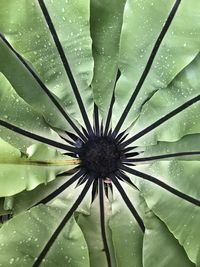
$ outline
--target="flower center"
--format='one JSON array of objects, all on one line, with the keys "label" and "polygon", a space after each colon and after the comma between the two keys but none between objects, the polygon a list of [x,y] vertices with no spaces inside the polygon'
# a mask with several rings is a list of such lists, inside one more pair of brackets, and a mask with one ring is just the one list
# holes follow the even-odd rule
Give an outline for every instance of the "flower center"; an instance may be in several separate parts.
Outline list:
[{"label": "flower center", "polygon": [[120,159],[121,153],[117,145],[114,140],[108,137],[95,137],[95,138],[88,140],[87,143],[83,144],[83,145],[80,151],[80,156],[79,154],[82,164],[82,166],[86,169],[88,173],[93,173],[97,178],[100,177],[104,178],[108,177],[111,173],[115,172],[118,168],[118,164]]}]

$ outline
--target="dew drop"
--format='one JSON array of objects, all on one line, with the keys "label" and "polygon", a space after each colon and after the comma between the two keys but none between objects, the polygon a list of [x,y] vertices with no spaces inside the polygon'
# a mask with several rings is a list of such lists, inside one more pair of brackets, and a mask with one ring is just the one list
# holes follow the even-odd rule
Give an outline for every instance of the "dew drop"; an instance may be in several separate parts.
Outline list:
[{"label": "dew drop", "polygon": [[14,260],[14,258],[11,258],[9,262],[11,264],[13,264]]}]

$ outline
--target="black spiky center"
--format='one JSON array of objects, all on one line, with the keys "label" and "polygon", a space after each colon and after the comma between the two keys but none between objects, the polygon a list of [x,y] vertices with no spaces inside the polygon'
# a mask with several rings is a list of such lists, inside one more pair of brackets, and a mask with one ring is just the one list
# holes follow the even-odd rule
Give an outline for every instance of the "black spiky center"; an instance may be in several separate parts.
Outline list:
[{"label": "black spiky center", "polygon": [[88,140],[82,147],[79,154],[81,161],[82,167],[85,168],[88,173],[90,173],[94,174],[96,178],[100,177],[104,178],[108,177],[111,173],[113,173],[118,169],[118,165],[120,160],[121,154],[120,150],[117,145],[115,141],[111,138],[105,137],[92,137],[94,138]]},{"label": "black spiky center", "polygon": [[[120,75],[120,71],[118,70],[114,87],[112,89],[113,94],[105,123],[99,121],[100,117],[98,107],[94,104],[94,125],[92,126],[77,85],[64,50],[57,34],[56,29],[46,6],[44,0],[39,0],[38,2],[47,23],[69,81],[84,122],[84,125],[81,131],[67,113],[60,103],[49,90],[34,70],[12,46],[0,32],[0,38],[4,43],[15,55],[25,68],[32,76],[49,99],[54,105],[58,111],[66,120],[76,134],[76,135],[66,133],[69,137],[62,136],[63,132],[59,131],[61,138],[65,140],[68,144],[64,144],[28,131],[1,119],[0,126],[26,137],[66,151],[65,154],[74,157],[81,157],[81,164],[83,168],[79,167],[61,174],[62,176],[66,175],[70,175],[75,171],[74,175],[54,191],[44,198],[39,201],[35,205],[47,203],[56,197],[74,183],[78,181],[77,186],[84,184],[83,188],[75,201],[53,233],[36,259],[32,266],[39,267],[45,259],[49,251],[61,232],[81,203],[92,186],[92,202],[97,192],[99,196],[99,204],[100,222],[103,246],[101,250],[105,252],[108,267],[113,266],[109,246],[107,241],[104,193],[108,198],[108,188],[113,192],[113,187],[118,191],[126,205],[134,217],[143,232],[146,230],[143,221],[123,187],[123,182],[127,183],[136,190],[137,188],[132,182],[128,175],[133,175],[140,179],[150,182],[195,205],[200,206],[200,201],[174,188],[155,177],[148,174],[133,167],[135,163],[152,161],[161,159],[192,155],[199,155],[200,151],[189,151],[151,156],[135,157],[139,154],[134,150],[136,146],[130,146],[137,140],[158,127],[179,113],[196,103],[200,101],[200,96],[198,95],[185,102],[145,128],[130,137],[128,131],[120,132],[125,120],[144,84],[152,67],[160,46],[171,24],[181,2],[181,0],[176,0],[170,12],[154,45],[148,60],[132,94],[116,124],[114,129],[110,129],[112,118],[112,110],[115,100],[115,87]],[[107,177],[111,180],[98,179],[94,178]],[[95,135],[98,135],[97,139],[93,140]],[[108,134],[112,140],[107,139]],[[118,168],[119,172],[115,172]]]}]

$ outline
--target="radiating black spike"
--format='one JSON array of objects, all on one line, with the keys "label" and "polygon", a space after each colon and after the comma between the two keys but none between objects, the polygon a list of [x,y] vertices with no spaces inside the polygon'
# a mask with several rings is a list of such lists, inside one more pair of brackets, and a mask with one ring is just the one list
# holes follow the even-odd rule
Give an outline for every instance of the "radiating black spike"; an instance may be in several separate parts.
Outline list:
[{"label": "radiating black spike", "polygon": [[126,134],[117,142],[119,145],[127,138],[128,134],[129,133]]},{"label": "radiating black spike", "polygon": [[99,185],[99,195],[100,213],[100,221],[101,229],[102,239],[104,247],[103,251],[105,251],[107,262],[107,266],[110,267],[112,266],[111,262],[111,258],[109,249],[106,235],[105,224],[105,220],[104,203],[104,193],[103,182],[102,178],[100,178],[98,179]]},{"label": "radiating black spike", "polygon": [[27,63],[23,58],[11,45],[0,32],[0,38],[15,55],[23,65],[29,72],[40,86],[41,89],[49,98],[60,112],[69,124],[80,137],[84,140],[84,136],[78,128],[70,118],[66,112],[57,100],[45,85],[36,73]]},{"label": "radiating black spike", "polygon": [[127,172],[141,178],[145,180],[147,180],[159,186],[177,196],[195,205],[200,206],[200,200],[198,200],[180,191],[179,191],[163,182],[156,178],[152,176],[147,174],[125,166],[123,166],[122,169]]},{"label": "radiating black spike", "polygon": [[[137,148],[137,146],[132,146],[134,147],[128,147],[123,150],[123,153],[126,153]],[[138,154],[139,154],[139,153],[138,152]]]},{"label": "radiating black spike", "polygon": [[[83,126],[82,129],[82,130],[87,139],[89,138],[89,134]],[[93,136],[93,135],[92,134],[92,136]]]},{"label": "radiating black spike", "polygon": [[0,120],[0,126],[5,127],[5,128],[10,130],[14,132],[19,134],[37,141],[51,146],[65,150],[72,152],[76,152],[76,148],[66,145],[50,139],[46,138],[30,132],[26,130],[24,130],[12,124],[2,120]]},{"label": "radiating black spike", "polygon": [[123,165],[124,164],[127,166],[132,166],[132,167],[136,165],[132,163],[124,163],[123,161]]},{"label": "radiating black spike", "polygon": [[98,108],[96,104],[94,104],[94,123],[95,121],[94,126],[96,136],[100,136],[99,120],[99,113]]},{"label": "radiating black spike", "polygon": [[130,179],[123,171],[119,170],[116,174],[116,177],[122,180],[123,181],[127,182],[128,184],[136,188],[137,189],[138,189],[135,185]]},{"label": "radiating black spike", "polygon": [[73,146],[75,146],[75,143],[69,140],[63,136],[59,134],[60,138],[61,138],[69,144]]},{"label": "radiating black spike", "polygon": [[121,75],[121,73],[119,69],[118,69],[116,78],[115,82],[112,96],[110,105],[106,121],[104,135],[107,136],[108,134],[108,132],[110,125],[112,115],[112,111],[115,100],[115,92],[116,84]]},{"label": "radiating black spike", "polygon": [[49,202],[55,198],[65,190],[76,181],[84,174],[84,171],[83,170],[79,170],[79,172],[78,172],[68,180],[62,185],[54,191],[51,193],[46,197],[35,204],[33,205],[36,206],[40,204],[45,204]]},{"label": "radiating black spike", "polygon": [[153,123],[152,124],[141,131],[133,136],[129,139],[125,141],[125,142],[120,145],[123,147],[125,147],[129,145],[135,141],[142,137],[162,124],[182,111],[186,109],[192,105],[200,101],[200,95],[199,95],[195,97],[186,102],[177,108],[167,114]]},{"label": "radiating black spike", "polygon": [[104,131],[103,127],[104,129],[103,124],[103,120],[101,121],[100,130],[100,136],[103,136],[104,135]]},{"label": "radiating black spike", "polygon": [[110,105],[107,117],[105,126],[104,135],[107,136],[108,134],[109,129],[112,115],[112,111],[115,100],[114,91],[112,96]]},{"label": "radiating black spike", "polygon": [[109,189],[112,193],[113,195],[113,192],[112,183],[104,183],[104,188],[106,197],[109,198]]},{"label": "radiating black spike", "polygon": [[[80,138],[74,134],[70,132],[65,131],[65,134],[70,138],[72,138],[70,139],[74,141],[74,143],[78,142],[76,141],[81,139]],[[87,141],[87,139],[84,135],[84,141]]]},{"label": "radiating black spike", "polygon": [[[138,156],[140,154],[137,152],[134,152],[130,153],[125,153],[125,157],[127,158],[134,157]],[[125,160],[126,160],[126,159],[125,158]]]},{"label": "radiating black spike", "polygon": [[128,197],[123,188],[116,177],[113,174],[111,178],[113,183],[119,192],[122,198],[132,214],[133,214],[134,217],[142,231],[143,232],[145,231],[145,227],[143,222],[141,218],[131,202]]},{"label": "radiating black spike", "polygon": [[48,26],[51,34],[56,46],[62,62],[65,69],[67,75],[69,79],[72,89],[76,99],[80,110],[89,135],[93,135],[93,133],[91,125],[88,117],[78,88],[76,82],[74,78],[70,67],[66,56],[56,31],[53,23],[47,9],[45,4],[43,0],[38,0],[42,11]]},{"label": "radiating black spike", "polygon": [[76,185],[76,187],[77,187],[86,182],[88,178],[88,176],[87,175],[83,175],[78,181]]},{"label": "radiating black spike", "polygon": [[107,136],[111,136],[112,132],[112,128],[110,128],[110,130],[108,132]]},{"label": "radiating black spike", "polygon": [[115,138],[115,139],[118,144],[123,137],[126,132],[126,130],[122,132]]},{"label": "radiating black spike", "polygon": [[92,203],[96,197],[98,189],[98,179],[95,179],[93,183],[92,194]]},{"label": "radiating black spike", "polygon": [[162,159],[173,158],[178,157],[191,156],[200,155],[200,151],[191,151],[189,152],[182,152],[167,154],[151,156],[138,158],[124,159],[124,162],[132,162],[134,163],[139,162],[152,161]]},{"label": "radiating black spike", "polygon": [[130,99],[121,116],[113,132],[113,137],[117,137],[116,136],[121,128],[131,108],[137,96],[141,89],[152,66],[154,60],[156,56],[163,39],[165,36],[177,11],[179,6],[181,2],[181,0],[176,0],[161,31],[159,35],[153,48],[147,63],[139,81]]},{"label": "radiating black spike", "polygon": [[82,191],[75,202],[74,203],[71,208],[67,213],[52,235],[48,242],[46,244],[37,258],[33,265],[33,267],[39,267],[54,243],[63,229],[74,213],[80,204],[87,193],[93,181],[93,179],[91,178],[87,180],[87,182]]}]

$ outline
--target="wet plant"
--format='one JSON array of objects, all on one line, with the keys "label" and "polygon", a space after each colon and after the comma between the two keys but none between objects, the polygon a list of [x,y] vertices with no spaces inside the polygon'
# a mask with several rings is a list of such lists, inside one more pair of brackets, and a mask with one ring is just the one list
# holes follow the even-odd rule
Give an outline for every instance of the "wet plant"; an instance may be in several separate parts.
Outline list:
[{"label": "wet plant", "polygon": [[1,217],[0,240],[0,266],[70,266],[79,267],[98,266],[163,267],[168,266],[185,267],[200,266],[199,226],[200,220],[199,174],[200,166],[199,75],[200,67],[200,4],[195,1],[171,0],[164,3],[157,0],[84,1],[54,0],[17,1],[3,0],[0,4],[0,168],[0,211]]}]

